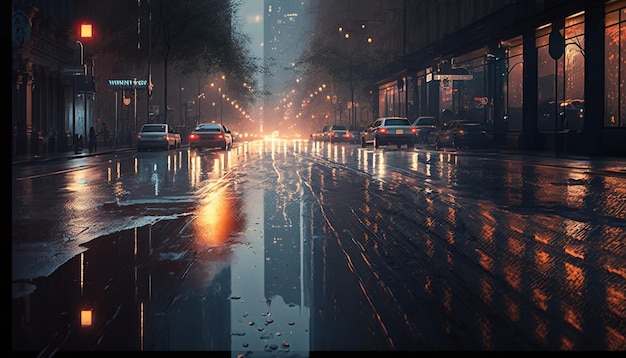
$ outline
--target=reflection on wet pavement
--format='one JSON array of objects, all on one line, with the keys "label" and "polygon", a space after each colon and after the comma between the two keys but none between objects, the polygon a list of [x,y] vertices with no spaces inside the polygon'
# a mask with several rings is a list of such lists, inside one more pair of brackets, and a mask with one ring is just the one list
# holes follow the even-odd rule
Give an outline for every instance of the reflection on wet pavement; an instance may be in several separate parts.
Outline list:
[{"label": "reflection on wet pavement", "polygon": [[[21,297],[13,299],[13,349],[52,355],[56,350],[199,351],[229,352],[231,356],[308,356],[311,352],[342,351],[482,350],[623,350],[626,346],[626,276],[624,256],[626,180],[622,177],[591,174],[589,165],[578,169],[496,157],[414,151],[361,149],[357,146],[277,140],[241,144],[229,152],[181,152],[173,158],[153,152],[137,156],[133,171],[117,170],[121,183],[110,181],[115,193],[124,192],[118,203],[101,206],[111,217],[133,216],[141,225],[98,236],[81,246],[87,250],[74,256],[50,275],[12,283],[21,289]],[[138,220],[146,215],[155,218],[147,225]]]}]

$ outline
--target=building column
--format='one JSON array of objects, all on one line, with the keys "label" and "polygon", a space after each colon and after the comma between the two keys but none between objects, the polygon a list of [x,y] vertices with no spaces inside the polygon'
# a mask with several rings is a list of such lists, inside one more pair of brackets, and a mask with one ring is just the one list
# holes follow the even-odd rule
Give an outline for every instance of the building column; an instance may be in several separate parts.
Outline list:
[{"label": "building column", "polygon": [[25,58],[19,67],[15,85],[16,93],[16,105],[17,109],[16,118],[16,128],[12,129],[15,131],[15,150],[16,154],[32,154],[32,98],[33,72],[33,61]]}]

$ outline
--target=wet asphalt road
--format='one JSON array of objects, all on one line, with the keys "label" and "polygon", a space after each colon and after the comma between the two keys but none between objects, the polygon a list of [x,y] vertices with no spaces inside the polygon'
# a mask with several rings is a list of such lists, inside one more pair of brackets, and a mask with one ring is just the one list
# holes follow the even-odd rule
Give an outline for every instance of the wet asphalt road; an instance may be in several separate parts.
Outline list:
[{"label": "wet asphalt road", "polygon": [[[48,164],[14,170],[12,349],[51,355],[58,351],[214,351],[229,356],[305,356],[328,351],[508,350],[624,350],[626,346],[626,180],[623,162],[534,157],[485,152],[435,152],[402,148],[361,149],[357,146],[277,140],[241,143],[229,153],[176,151],[120,154],[76,159],[81,162]],[[51,269],[41,268],[56,258],[63,258]],[[55,212],[62,220],[51,220],[45,210]]]}]

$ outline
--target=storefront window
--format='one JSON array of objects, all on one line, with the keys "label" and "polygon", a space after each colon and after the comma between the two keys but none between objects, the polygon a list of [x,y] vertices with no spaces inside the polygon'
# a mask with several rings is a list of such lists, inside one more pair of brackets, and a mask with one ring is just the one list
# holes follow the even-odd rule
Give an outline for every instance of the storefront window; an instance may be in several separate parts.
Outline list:
[{"label": "storefront window", "polygon": [[395,81],[387,83],[379,87],[379,117],[392,116],[406,116],[406,91],[405,93],[406,85],[405,86],[406,77],[403,81]]},{"label": "storefront window", "polygon": [[547,27],[537,31],[538,71],[538,131],[579,131],[583,129],[584,115],[584,69],[585,65],[584,56],[584,14],[566,19],[564,32],[565,42],[564,53],[558,60],[554,60],[549,53],[549,35],[552,29]]},{"label": "storefront window", "polygon": [[605,92],[606,94],[604,127],[626,127],[626,85],[626,44],[623,43],[626,38],[626,9],[624,6],[626,2],[621,2],[621,8],[617,9],[609,9],[606,15],[605,44]]},{"label": "storefront window", "polygon": [[507,60],[506,85],[504,86],[505,106],[505,114],[509,131],[521,131],[523,119],[523,54],[522,37],[517,37],[506,42],[511,46],[507,52]]},{"label": "storefront window", "polygon": [[564,92],[562,100],[559,103],[559,119],[564,130],[577,131],[582,131],[584,119],[584,83],[585,79],[584,75],[585,67],[584,42],[584,15],[580,15],[566,20],[565,37],[564,61],[565,71],[564,75],[559,74],[563,81]]},{"label": "storefront window", "polygon": [[461,88],[459,98],[454,105],[456,113],[462,118],[484,122],[488,122],[485,115],[492,105],[492,101],[487,95],[485,81],[486,81],[485,74],[486,65],[483,62],[482,58],[469,61],[467,64],[471,66],[472,80],[460,81],[455,82]]},{"label": "storefront window", "polygon": [[550,27],[538,30],[538,35],[536,40],[537,50],[537,65],[538,69],[537,84],[538,84],[537,91],[538,110],[537,115],[537,128],[539,132],[555,131],[555,119],[556,115],[555,98],[555,86],[558,82],[555,83],[555,68],[559,67],[558,61],[553,60],[549,53],[549,39]]}]

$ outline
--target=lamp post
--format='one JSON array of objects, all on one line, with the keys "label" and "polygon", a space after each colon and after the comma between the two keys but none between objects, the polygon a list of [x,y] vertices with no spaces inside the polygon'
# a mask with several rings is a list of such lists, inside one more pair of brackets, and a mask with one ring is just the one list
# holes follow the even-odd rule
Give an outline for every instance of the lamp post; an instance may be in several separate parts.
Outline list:
[{"label": "lamp post", "polygon": [[222,101],[224,95],[221,92],[222,90],[220,86],[218,89],[218,91],[220,98],[220,124],[224,123],[223,122],[222,107],[223,106]]},{"label": "lamp post", "polygon": [[[79,153],[78,141],[78,137],[76,133],[76,120],[75,101],[76,93],[74,93],[73,100],[74,105],[73,106],[73,119],[72,123],[73,139],[74,149],[75,155]],[[81,41],[77,40],[75,43],[80,46],[80,62],[83,67],[83,75],[87,75],[86,74],[84,59],[84,47]],[[74,84],[76,83],[75,81]]]},{"label": "lamp post", "polygon": [[137,115],[137,79],[135,76],[133,79],[133,88],[134,94],[133,92],[134,114],[134,122],[135,132],[139,131],[138,130]]},{"label": "lamp post", "polygon": [[183,109],[182,94],[184,90],[184,88],[181,84],[180,86],[179,97],[180,110],[179,119],[179,123],[182,122],[184,123],[185,122],[183,118]]},{"label": "lamp post", "polygon": [[[87,69],[87,65],[84,59],[84,46],[82,42],[76,39],[76,44],[80,46],[81,65],[83,66],[83,73],[85,80],[85,84],[89,83],[87,77],[88,73]],[[85,38],[93,38],[93,30],[91,24],[80,24],[80,37],[84,39]],[[82,92],[84,103],[84,123],[83,142],[87,137],[87,91],[85,87]],[[77,152],[77,148],[75,146],[75,152]],[[93,64],[92,66],[92,72],[93,70]],[[74,129],[75,131],[75,124]]]},{"label": "lamp post", "polygon": [[196,125],[198,125],[201,121],[201,100],[206,98],[205,94],[204,92],[197,94],[197,116]]}]

